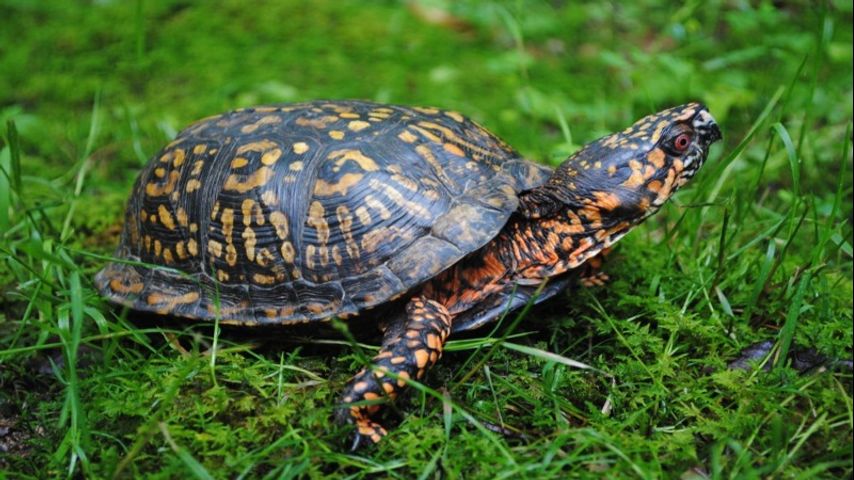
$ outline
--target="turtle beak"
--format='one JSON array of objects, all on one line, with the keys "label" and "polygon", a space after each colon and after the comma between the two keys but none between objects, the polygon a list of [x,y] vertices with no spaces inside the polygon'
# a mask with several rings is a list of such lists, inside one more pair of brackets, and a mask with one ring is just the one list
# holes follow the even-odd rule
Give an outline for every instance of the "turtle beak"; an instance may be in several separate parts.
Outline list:
[{"label": "turtle beak", "polygon": [[722,134],[717,122],[705,108],[696,114],[693,120],[692,125],[694,129],[701,137],[703,139],[706,146],[710,145],[715,142],[722,139]]}]

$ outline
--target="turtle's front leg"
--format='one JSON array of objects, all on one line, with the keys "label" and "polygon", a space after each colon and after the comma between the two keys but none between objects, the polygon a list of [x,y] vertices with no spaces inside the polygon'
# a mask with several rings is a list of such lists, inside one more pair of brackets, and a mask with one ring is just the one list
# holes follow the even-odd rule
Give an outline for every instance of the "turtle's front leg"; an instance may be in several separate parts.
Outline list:
[{"label": "turtle's front leg", "polygon": [[373,419],[380,413],[381,405],[377,403],[357,405],[353,403],[385,399],[394,400],[410,378],[421,379],[428,368],[432,366],[441,356],[444,344],[451,330],[451,316],[441,303],[421,297],[415,297],[406,306],[406,318],[399,324],[389,325],[386,329],[381,350],[373,359],[371,368],[362,370],[351,379],[341,398],[341,406],[337,413],[338,421],[354,423],[357,429],[353,446],[355,450],[364,439],[375,444],[387,433],[386,429]]}]

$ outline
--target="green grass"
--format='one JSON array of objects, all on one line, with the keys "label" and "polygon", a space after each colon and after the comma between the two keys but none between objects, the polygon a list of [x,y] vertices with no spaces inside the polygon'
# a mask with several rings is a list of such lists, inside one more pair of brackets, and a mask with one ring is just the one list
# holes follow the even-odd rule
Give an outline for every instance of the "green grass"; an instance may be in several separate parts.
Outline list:
[{"label": "green grass", "polygon": [[[729,371],[725,365],[753,342],[772,338],[781,352],[805,344],[832,358],[852,358],[852,12],[850,2],[693,2],[665,5],[650,1],[632,3],[388,1],[245,2],[0,0],[0,343],[0,476],[27,478],[86,477],[218,478],[369,477],[415,478],[676,477],[699,472],[714,478],[843,478],[852,476],[852,372],[794,372],[782,356],[769,371]],[[286,330],[262,334],[129,317],[98,298],[91,280],[116,245],[125,200],[138,170],[178,129],[195,119],[239,106],[319,98],[361,98],[455,109],[473,117],[535,161],[555,165],[582,144],[666,106],[702,99],[722,126],[725,137],[697,178],[656,216],[623,240],[605,269],[614,279],[608,287],[570,291],[549,304],[451,342],[444,360],[389,416],[396,427],[378,448],[347,452],[347,431],[330,423],[336,394],[379,339],[369,336],[362,350],[330,334],[302,341]]]}]

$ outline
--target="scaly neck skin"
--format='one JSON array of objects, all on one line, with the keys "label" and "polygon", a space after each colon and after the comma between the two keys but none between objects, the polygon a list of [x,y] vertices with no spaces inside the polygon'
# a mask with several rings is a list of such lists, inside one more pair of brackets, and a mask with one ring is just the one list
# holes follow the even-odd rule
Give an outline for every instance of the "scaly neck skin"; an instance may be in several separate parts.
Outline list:
[{"label": "scaly neck skin", "polygon": [[609,212],[592,205],[586,205],[580,208],[563,207],[553,214],[544,218],[522,219],[511,221],[498,237],[494,243],[508,269],[508,280],[527,283],[539,282],[545,279],[562,274],[581,265],[587,260],[609,246],[617,240],[635,224],[633,220],[613,215]]},{"label": "scaly neck skin", "polygon": [[619,205],[600,200],[586,200],[567,204],[556,201],[553,185],[531,190],[523,199],[519,210],[496,237],[475,254],[469,256],[425,286],[424,295],[445,305],[453,315],[470,308],[494,293],[500,291],[509,283],[537,283],[577,267],[616,241],[643,217],[640,213],[632,215]]}]

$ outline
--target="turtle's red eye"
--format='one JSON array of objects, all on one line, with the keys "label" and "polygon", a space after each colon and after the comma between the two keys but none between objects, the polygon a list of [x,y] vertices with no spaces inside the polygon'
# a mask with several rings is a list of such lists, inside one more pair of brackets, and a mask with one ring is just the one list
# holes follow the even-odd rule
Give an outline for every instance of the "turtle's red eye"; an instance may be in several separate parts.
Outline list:
[{"label": "turtle's red eye", "polygon": [[690,146],[692,136],[688,133],[680,133],[673,141],[673,146],[675,150],[681,152],[686,150]]}]

